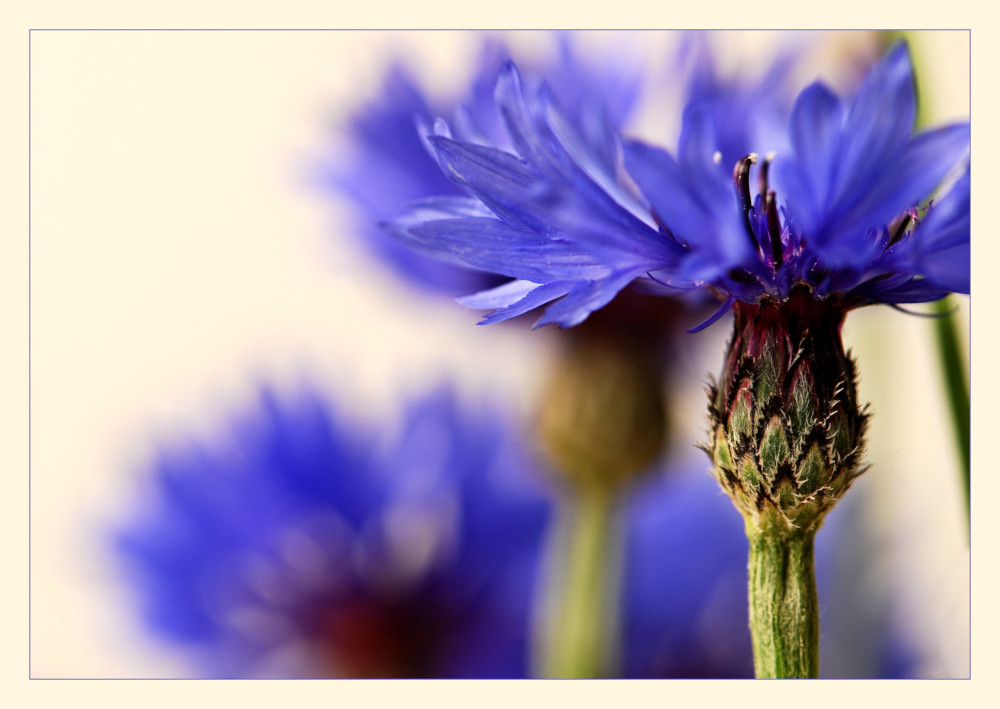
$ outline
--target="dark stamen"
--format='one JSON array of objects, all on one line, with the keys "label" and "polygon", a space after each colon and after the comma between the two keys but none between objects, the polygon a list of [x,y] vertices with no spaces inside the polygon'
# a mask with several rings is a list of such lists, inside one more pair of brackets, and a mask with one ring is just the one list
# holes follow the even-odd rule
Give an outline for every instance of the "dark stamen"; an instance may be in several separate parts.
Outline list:
[{"label": "dark stamen", "polygon": [[764,159],[759,168],[759,193],[763,195],[767,194],[769,190],[769,171],[770,165],[774,157],[774,153],[769,153]]},{"label": "dark stamen", "polygon": [[769,191],[766,193],[765,206],[765,212],[767,219],[767,228],[773,261],[773,267],[776,271],[781,267],[782,263],[783,247],[781,239],[781,230],[777,206],[776,205],[776,197],[774,191]]},{"label": "dark stamen", "polygon": [[752,283],[754,279],[746,272],[735,269],[730,269],[726,274],[734,281],[742,285]]},{"label": "dark stamen", "polygon": [[769,189],[769,173],[770,165],[776,155],[772,152],[765,156],[759,170],[759,186],[760,194],[765,195],[764,207],[766,218],[766,223],[774,270],[777,271],[781,267],[783,260],[780,223],[776,202],[775,192]]},{"label": "dark stamen", "polygon": [[746,230],[756,248],[760,251],[760,245],[752,228],[750,217],[750,212],[752,208],[752,203],[749,186],[749,176],[750,166],[757,163],[757,157],[756,153],[750,153],[738,162],[734,168],[733,177],[740,209],[743,217]]}]

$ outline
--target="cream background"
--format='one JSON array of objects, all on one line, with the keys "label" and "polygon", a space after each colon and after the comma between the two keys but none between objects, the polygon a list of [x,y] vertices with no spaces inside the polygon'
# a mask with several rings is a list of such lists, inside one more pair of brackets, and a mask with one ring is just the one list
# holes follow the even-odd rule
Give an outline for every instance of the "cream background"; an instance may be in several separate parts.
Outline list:
[{"label": "cream background", "polygon": [[[383,57],[367,36],[298,34],[157,35],[116,33],[98,43],[90,33],[35,33],[32,37],[32,539],[32,675],[37,676],[140,676],[164,660],[157,649],[107,644],[128,634],[88,532],[129,488],[128,469],[143,455],[141,439],[154,424],[177,432],[208,424],[246,395],[243,382],[251,376],[292,380],[303,370],[377,414],[416,379],[456,368],[473,387],[484,387],[484,369],[502,378],[496,390],[530,392],[532,373],[507,366],[530,350],[517,334],[470,327],[470,314],[438,307],[366,271],[359,253],[331,248],[324,236],[331,210],[297,184],[300,156],[308,157],[327,138],[318,127],[324,110],[350,96],[356,75],[374,77]],[[968,591],[948,578],[965,569],[959,519],[942,511],[951,509],[947,429],[936,424],[921,434],[922,455],[910,455],[896,436],[872,431],[872,440],[894,441],[872,457],[893,460],[894,482],[878,487],[908,490],[894,513],[924,536],[906,553],[934,558],[922,581],[935,607],[948,598],[939,629],[964,616],[960,606]],[[858,341],[866,396],[873,401],[877,421],[909,431],[935,408],[936,382],[928,373],[925,322],[890,312],[852,315],[847,337]],[[437,36],[420,60],[425,71],[448,66],[446,47]],[[910,399],[883,393],[913,379],[924,383]],[[940,525],[929,529],[917,523],[931,508]],[[462,363],[445,355],[461,336]],[[933,476],[913,485],[911,469]],[[438,313],[431,326],[424,321],[430,306]],[[959,636],[947,654],[966,645]],[[912,566],[903,553],[895,563]]]}]

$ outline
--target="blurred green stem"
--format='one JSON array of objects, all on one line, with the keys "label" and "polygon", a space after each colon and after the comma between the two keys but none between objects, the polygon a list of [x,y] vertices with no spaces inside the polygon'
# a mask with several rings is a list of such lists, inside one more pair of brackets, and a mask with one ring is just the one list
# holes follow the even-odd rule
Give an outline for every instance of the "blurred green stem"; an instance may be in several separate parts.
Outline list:
[{"label": "blurred green stem", "polygon": [[964,497],[966,517],[968,519],[970,486],[970,405],[966,371],[959,344],[959,338],[950,296],[934,303],[935,312],[940,316],[934,319],[935,336],[939,354],[943,379],[959,454],[961,459],[960,480]]},{"label": "blurred green stem", "polygon": [[619,550],[618,508],[616,492],[599,486],[576,489],[563,499],[556,521],[557,527],[551,555],[546,604],[539,649],[537,675],[552,678],[589,678],[614,676],[616,666],[618,585],[621,561]]},{"label": "blurred green stem", "polygon": [[621,506],[633,481],[645,474],[659,457],[666,441],[667,418],[663,387],[665,358],[661,341],[673,322],[676,306],[661,307],[661,300],[638,294],[631,299],[620,298],[577,327],[561,334],[559,354],[548,375],[538,405],[535,435],[561,495],[551,541],[541,611],[536,618],[535,673],[547,677],[615,677],[619,648],[618,614],[621,567]]},{"label": "blurred green stem", "polygon": [[[970,478],[971,461],[970,456],[970,410],[968,380],[960,351],[958,333],[951,310],[953,301],[950,296],[933,303],[934,311],[939,317],[935,318],[935,333],[944,384],[961,463],[959,474],[965,505],[966,520],[969,513]],[[929,124],[929,116],[927,96],[928,90],[921,82],[925,67],[925,57],[919,50],[919,42],[915,42],[916,33],[912,32],[886,33],[887,44],[901,36],[909,41],[916,72],[917,94],[919,99],[916,126],[922,128]]]}]

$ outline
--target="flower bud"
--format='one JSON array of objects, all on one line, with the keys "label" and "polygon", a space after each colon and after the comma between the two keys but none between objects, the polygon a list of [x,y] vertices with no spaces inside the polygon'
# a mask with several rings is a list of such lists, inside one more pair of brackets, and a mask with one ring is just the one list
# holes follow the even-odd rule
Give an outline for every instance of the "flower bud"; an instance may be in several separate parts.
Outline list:
[{"label": "flower bud", "polygon": [[659,454],[665,439],[665,422],[659,371],[621,348],[592,343],[584,347],[568,347],[548,385],[539,417],[539,435],[543,452],[571,485],[597,486],[610,489],[618,487],[648,467]]},{"label": "flower bud", "polygon": [[661,453],[667,434],[667,419],[663,393],[664,363],[659,342],[673,312],[649,309],[658,302],[644,295],[633,308],[608,308],[608,313],[596,313],[581,326],[561,333],[561,350],[540,401],[537,431],[542,452],[553,465],[562,482],[574,488],[616,490],[648,469]]},{"label": "flower bud", "polygon": [[713,460],[714,474],[746,519],[759,527],[768,522],[763,516],[779,515],[789,526],[804,529],[817,528],[823,516],[864,469],[861,465],[868,414],[857,402],[856,371],[852,358],[844,352],[840,333],[845,311],[835,303],[815,299],[807,289],[799,288],[786,300],[779,302],[767,299],[755,304],[737,303],[734,309],[734,330],[720,381],[709,388],[711,425],[710,440],[705,449]]}]

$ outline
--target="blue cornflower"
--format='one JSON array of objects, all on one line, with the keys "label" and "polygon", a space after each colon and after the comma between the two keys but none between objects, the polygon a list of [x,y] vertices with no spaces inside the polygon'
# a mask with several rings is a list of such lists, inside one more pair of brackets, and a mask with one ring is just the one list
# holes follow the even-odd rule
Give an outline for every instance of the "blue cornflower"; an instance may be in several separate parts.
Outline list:
[{"label": "blue cornflower", "polygon": [[470,306],[494,310],[482,323],[500,321],[545,306],[539,325],[576,326],[634,282],[713,293],[724,302],[706,326],[733,309],[733,331],[719,379],[710,386],[708,452],[716,478],[743,515],[749,543],[750,614],[757,676],[817,676],[819,626],[812,543],[824,517],[861,473],[868,415],[858,398],[856,365],[844,348],[840,333],[847,311],[867,304],[926,302],[969,289],[969,124],[961,123],[915,134],[916,102],[913,72],[906,45],[899,43],[873,68],[852,99],[843,101],[819,81],[801,91],[783,126],[760,116],[762,103],[694,89],[684,112],[677,154],[636,140],[621,139],[609,125],[601,142],[582,135],[547,86],[526,86],[510,61],[501,72],[494,96],[513,151],[457,139],[441,121],[430,138],[443,171],[470,196],[425,199],[387,228],[401,240],[516,280],[464,300]]},{"label": "blue cornflower", "polygon": [[380,435],[333,411],[315,392],[282,398],[265,388],[255,408],[237,418],[225,440],[167,449],[153,462],[153,494],[117,539],[140,587],[148,621],[159,634],[194,648],[199,672],[208,676],[523,677],[527,666],[529,610],[548,504],[535,485],[518,474],[533,467],[519,444],[493,412],[463,410],[448,390],[439,390],[410,405],[395,436]]},{"label": "blue cornflower", "polygon": [[[431,142],[444,172],[472,197],[423,200],[389,230],[419,248],[436,250],[480,268],[510,276],[516,281],[466,300],[472,306],[497,310],[483,322],[495,322],[549,304],[539,324],[576,325],[633,281],[650,281],[681,289],[705,288],[726,300],[720,314],[739,302],[788,299],[797,286],[808,290],[814,299],[832,299],[845,308],[880,302],[893,304],[934,300],[951,291],[968,291],[968,179],[959,180],[951,191],[931,205],[945,214],[921,221],[921,205],[947,176],[968,160],[969,127],[963,123],[914,135],[915,101],[912,69],[905,45],[899,44],[874,68],[851,102],[845,104],[820,82],[807,87],[796,99],[787,124],[778,132],[751,101],[744,114],[733,116],[729,100],[708,101],[697,90],[685,110],[677,154],[636,140],[618,140],[610,125],[600,146],[580,135],[546,86],[525,87],[513,62],[505,65],[496,88],[496,104],[514,151],[454,139],[440,122]],[[762,126],[770,142],[733,160],[731,133],[725,125]],[[752,192],[750,175],[756,163],[759,188]],[[622,164],[607,160],[620,148]]]},{"label": "blue cornflower", "polygon": [[[198,674],[213,677],[391,676],[524,677],[542,529],[548,523],[549,504],[536,487],[537,466],[495,413],[465,409],[443,388],[410,404],[397,433],[386,437],[338,414],[315,392],[284,398],[264,388],[255,407],[233,420],[229,435],[206,444],[170,447],[154,459],[151,494],[115,538],[143,600],[147,622],[160,636],[191,648]],[[740,587],[746,564],[741,522],[693,465],[673,461],[670,474],[646,479],[630,493],[624,522],[625,566],[622,591],[623,677],[744,677],[751,672],[744,589]],[[675,540],[665,553],[663,539]]]},{"label": "blue cornflower", "polygon": [[[454,137],[474,143],[510,147],[493,104],[493,83],[507,51],[503,42],[489,38],[482,43],[476,68],[468,84],[448,101],[433,101],[400,62],[391,67],[374,99],[354,112],[346,126],[351,148],[346,159],[338,158],[323,170],[323,182],[351,199],[359,213],[363,242],[402,277],[422,287],[453,296],[498,285],[508,279],[454,259],[449,262],[420,253],[386,236],[377,224],[398,214],[402,205],[427,196],[463,196],[462,190],[447,179],[438,167],[434,152],[424,139],[438,115],[451,115]],[[633,111],[640,89],[638,75],[628,70],[622,61],[581,55],[567,35],[559,35],[556,59],[539,62],[528,71],[553,78],[559,95],[570,109],[567,116],[585,135],[603,130],[605,122],[619,129]]]}]

